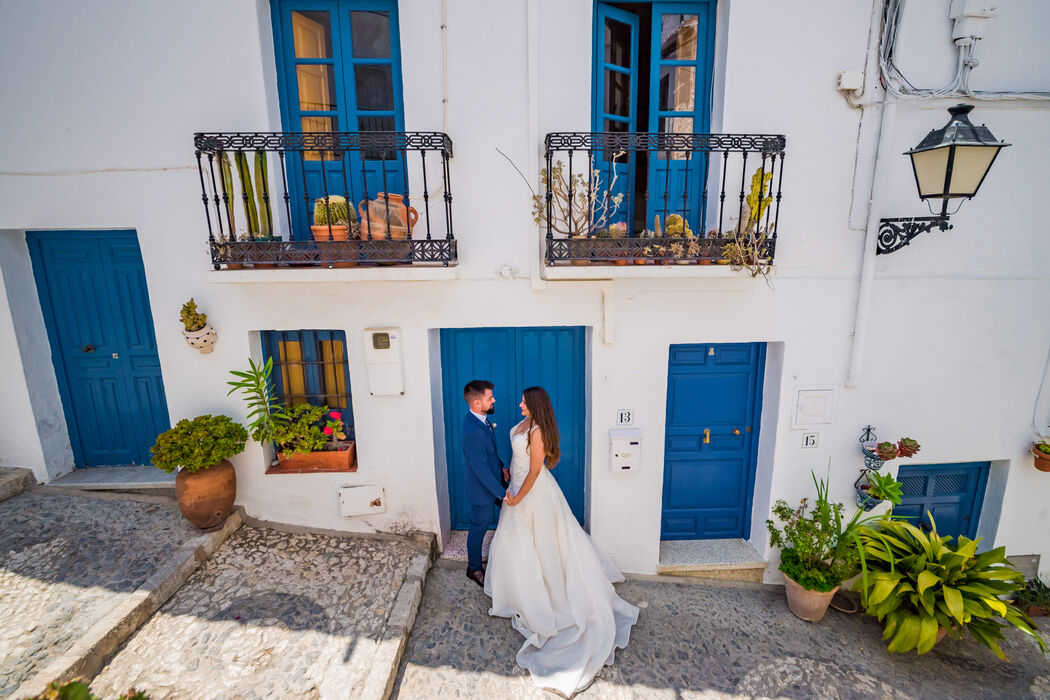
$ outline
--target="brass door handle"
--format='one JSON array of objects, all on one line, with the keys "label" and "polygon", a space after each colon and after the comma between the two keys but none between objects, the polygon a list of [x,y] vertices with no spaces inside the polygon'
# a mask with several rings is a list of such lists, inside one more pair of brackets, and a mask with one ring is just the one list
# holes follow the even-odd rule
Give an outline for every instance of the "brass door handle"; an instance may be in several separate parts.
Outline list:
[{"label": "brass door handle", "polygon": [[703,444],[709,444],[710,442],[710,429],[705,427],[704,431]]},{"label": "brass door handle", "polygon": [[740,429],[733,429],[733,434],[736,435],[740,435],[741,433]]}]

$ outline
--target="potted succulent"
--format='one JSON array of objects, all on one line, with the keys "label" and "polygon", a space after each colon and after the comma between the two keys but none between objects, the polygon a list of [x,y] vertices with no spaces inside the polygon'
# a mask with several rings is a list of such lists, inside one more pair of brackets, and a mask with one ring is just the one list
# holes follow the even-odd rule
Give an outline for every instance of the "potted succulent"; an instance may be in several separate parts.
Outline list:
[{"label": "potted succulent", "polygon": [[217,337],[217,333],[207,322],[207,315],[197,311],[197,307],[193,298],[183,305],[180,314],[180,319],[184,326],[182,333],[188,344],[203,354],[212,353]]},{"label": "potted succulent", "polygon": [[[616,222],[609,225],[608,230],[609,238],[613,239],[622,240],[627,238],[627,226],[626,222]],[[620,266],[624,266],[634,259],[628,257],[626,248],[616,247],[616,256],[614,260],[614,264]]]},{"label": "potted succulent", "polygon": [[1024,588],[1018,591],[1015,600],[1016,606],[1031,617],[1050,615],[1050,588],[1039,577],[1026,581]]},{"label": "potted succulent", "polygon": [[960,536],[954,544],[951,536],[939,536],[931,515],[932,531],[928,533],[906,522],[885,518],[873,526],[861,526],[857,533],[862,559],[862,576],[853,587],[861,593],[865,611],[885,624],[883,636],[891,653],[904,653],[914,649],[920,654],[927,652],[947,633],[961,640],[964,629],[978,642],[992,650],[1000,659],[1007,659],[1000,646],[1004,628],[1012,626],[1033,637],[1045,654],[1047,647],[1031,617],[1000,596],[1020,591],[1024,586],[1023,575],[1011,566],[1002,547],[978,554],[979,541]]},{"label": "potted succulent", "polygon": [[205,530],[220,527],[231,512],[236,494],[236,476],[233,465],[227,459],[242,452],[248,437],[246,429],[227,416],[206,414],[192,419],[182,419],[171,429],[159,435],[151,451],[154,466],[170,473],[176,471],[176,493],[180,511],[187,520]]},{"label": "potted succulent", "polygon": [[900,505],[903,487],[892,475],[869,470],[863,470],[855,485],[857,506],[865,511],[870,511],[887,499],[893,506]]},{"label": "potted succulent", "polygon": [[1050,443],[1046,440],[1041,440],[1034,443],[1031,451],[1034,461],[1034,466],[1039,470],[1045,472],[1050,472]]},{"label": "potted succulent", "polygon": [[878,471],[887,462],[899,457],[910,458],[919,452],[921,448],[918,442],[905,436],[895,443],[888,441],[881,442],[867,441],[861,443],[866,469]]},{"label": "potted succulent", "polygon": [[840,503],[831,503],[828,496],[829,485],[813,475],[817,496],[813,509],[810,513],[808,499],[804,498],[797,507],[792,507],[782,499],[777,500],[772,512],[783,524],[783,529],[776,527],[771,519],[766,521],[771,546],[782,547],[780,570],[783,574],[789,608],[797,617],[810,622],[816,622],[823,618],[830,602],[844,580],[856,574],[859,569],[855,533],[859,525],[875,518],[862,519],[863,511],[858,511],[849,522],[844,524],[843,517],[844,506]]}]

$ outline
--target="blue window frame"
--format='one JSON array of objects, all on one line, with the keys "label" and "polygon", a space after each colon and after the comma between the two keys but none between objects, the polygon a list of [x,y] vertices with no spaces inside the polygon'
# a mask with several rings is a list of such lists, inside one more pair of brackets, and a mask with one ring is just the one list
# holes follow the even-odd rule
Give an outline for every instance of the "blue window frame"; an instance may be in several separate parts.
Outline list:
[{"label": "blue window frame", "polygon": [[341,410],[343,423],[349,428],[348,437],[353,440],[353,418],[345,336],[344,331],[326,330],[289,330],[285,331],[262,331],[262,340],[265,359],[273,359],[272,379],[277,396],[288,406],[305,403]]},{"label": "blue window frame", "polygon": [[[273,0],[272,18],[283,130],[291,132],[397,132],[404,131],[403,92],[397,6],[396,0]],[[339,152],[306,151],[301,157],[289,154],[288,175],[294,230],[307,232],[314,200],[325,193],[342,195],[355,203],[383,192],[407,194],[405,155],[395,150],[374,150]]]},{"label": "blue window frame", "polygon": [[[642,131],[665,133],[707,133],[710,129],[710,111],[714,54],[715,0],[628,0],[614,3],[596,1],[594,13],[592,111],[592,128],[596,131]],[[708,156],[682,151],[596,155],[597,187],[604,190],[615,176],[614,193],[625,193],[626,199],[614,220],[627,220],[632,231],[654,228],[654,217],[678,213],[695,224],[700,220],[703,194],[707,186]]]}]

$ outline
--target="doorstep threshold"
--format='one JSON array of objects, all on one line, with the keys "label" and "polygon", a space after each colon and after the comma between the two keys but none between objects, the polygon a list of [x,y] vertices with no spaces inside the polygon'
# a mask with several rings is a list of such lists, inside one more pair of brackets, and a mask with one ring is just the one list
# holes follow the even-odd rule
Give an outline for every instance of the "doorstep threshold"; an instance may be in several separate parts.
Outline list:
[{"label": "doorstep threshold", "polygon": [[64,487],[86,490],[115,490],[165,488],[174,488],[176,474],[165,472],[155,467],[146,465],[78,468],[72,472],[48,483],[48,486]]},{"label": "doorstep threshold", "polygon": [[658,573],[668,575],[691,576],[736,580],[761,581],[766,567],[766,562],[749,542],[738,538],[732,539],[682,540],[661,540]]}]

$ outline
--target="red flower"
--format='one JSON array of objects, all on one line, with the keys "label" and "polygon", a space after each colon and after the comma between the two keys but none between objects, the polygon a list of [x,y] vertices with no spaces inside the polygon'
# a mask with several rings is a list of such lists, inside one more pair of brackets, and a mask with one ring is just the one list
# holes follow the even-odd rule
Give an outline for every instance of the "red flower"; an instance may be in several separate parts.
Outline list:
[{"label": "red flower", "polygon": [[325,426],[323,430],[324,434],[327,435],[332,435],[333,433],[333,428],[328,426]]},{"label": "red flower", "polygon": [[332,418],[336,420],[340,420],[341,418],[341,413],[336,411],[331,411],[329,415]]}]

